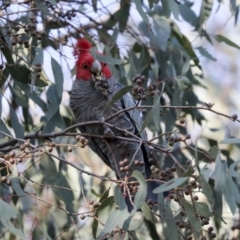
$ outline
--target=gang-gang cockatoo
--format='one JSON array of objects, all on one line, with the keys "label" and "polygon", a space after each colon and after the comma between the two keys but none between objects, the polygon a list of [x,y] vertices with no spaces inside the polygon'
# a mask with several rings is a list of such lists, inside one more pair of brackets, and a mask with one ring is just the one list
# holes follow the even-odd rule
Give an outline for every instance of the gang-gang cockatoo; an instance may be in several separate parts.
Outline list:
[{"label": "gang-gang cockatoo", "polygon": [[[135,106],[135,102],[129,92],[113,103],[109,108],[105,108],[107,104],[118,91],[123,87],[112,74],[107,64],[96,60],[89,51],[92,47],[91,43],[85,39],[80,39],[77,43],[75,53],[77,55],[76,68],[76,79],[73,85],[70,101],[70,105],[76,118],[76,123],[81,123],[91,121],[99,121],[100,124],[79,126],[81,132],[101,136],[107,136],[103,139],[95,137],[89,137],[89,146],[115,173],[118,179],[124,179],[127,173],[130,174],[134,170],[140,171],[148,180],[151,176],[150,164],[148,160],[149,154],[149,147],[145,144],[139,145],[140,143],[131,135],[126,136],[126,132],[120,131],[122,129],[134,134],[144,140],[147,140],[146,131],[139,132],[142,122],[141,115],[138,109],[122,112],[106,122],[115,127],[109,127],[103,124],[106,119],[124,109]],[[148,181],[147,188],[148,186],[146,200],[157,201],[157,195],[152,192],[159,184],[153,181]],[[129,212],[133,208],[132,204],[129,200],[129,196],[125,196]],[[130,169],[125,170],[126,167],[120,167],[126,159]],[[125,141],[126,137],[132,141]],[[138,160],[140,164],[134,164]]]}]

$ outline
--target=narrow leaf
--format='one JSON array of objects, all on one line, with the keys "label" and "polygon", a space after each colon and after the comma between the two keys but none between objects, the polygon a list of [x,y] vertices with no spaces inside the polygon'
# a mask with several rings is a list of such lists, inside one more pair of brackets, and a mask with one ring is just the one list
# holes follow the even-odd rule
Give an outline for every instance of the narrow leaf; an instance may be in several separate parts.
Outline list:
[{"label": "narrow leaf", "polygon": [[44,3],[44,1],[40,0],[34,0],[36,5],[42,13],[44,15],[48,15],[49,13],[49,11],[47,7]]},{"label": "narrow leaf", "polygon": [[[146,202],[144,202],[141,207],[141,210],[144,216],[144,218],[153,223],[157,223],[158,221],[153,213]],[[164,204],[163,205],[164,207]]]},{"label": "narrow leaf", "polygon": [[134,170],[132,174],[132,178],[133,177],[137,179],[139,183],[139,187],[137,192],[135,196],[134,203],[134,208],[133,213],[135,213],[138,209],[142,207],[142,205],[145,201],[147,194],[147,185],[146,180],[142,174],[138,171]]},{"label": "narrow leaf", "polygon": [[176,81],[180,90],[184,90],[185,91],[190,89],[192,85],[190,81],[187,77],[183,76],[177,76],[173,78],[176,80]]},{"label": "narrow leaf", "polygon": [[216,35],[215,38],[218,42],[223,42],[230,46],[235,48],[240,49],[240,46],[233,42],[227,38],[221,35]]},{"label": "narrow leaf", "polygon": [[169,239],[173,240],[177,240],[179,239],[178,236],[177,228],[175,222],[172,211],[170,205],[170,201],[166,201],[165,207],[164,220],[166,222],[167,226],[167,231]]},{"label": "narrow leaf", "polygon": [[146,14],[143,10],[141,1],[139,0],[134,0],[137,10],[140,15],[144,21],[148,24],[149,24],[149,20]]},{"label": "narrow leaf", "polygon": [[240,144],[240,138],[228,138],[230,139],[225,139],[221,141],[220,140],[220,144]]},{"label": "narrow leaf", "polygon": [[[143,123],[140,132],[139,130],[140,134],[146,127],[149,123],[149,122],[153,120],[155,114],[158,114],[160,117],[160,98],[161,96],[157,94],[157,91],[156,94],[158,96],[156,100],[155,99],[155,103],[154,105],[147,115]],[[158,124],[159,126],[159,121]]]},{"label": "narrow leaf", "polygon": [[203,56],[213,61],[217,61],[217,59],[215,58],[210,54],[209,53],[206,49],[202,47],[197,47],[199,48],[196,48],[202,56]]},{"label": "narrow leaf", "polygon": [[20,139],[23,139],[24,135],[24,131],[23,127],[20,123],[16,113],[15,110],[14,111],[11,105],[10,106],[10,112],[11,118],[10,118],[12,126],[14,130],[15,134],[16,137]]},{"label": "narrow leaf", "polygon": [[240,160],[238,160],[236,161],[230,165],[229,170],[230,175],[233,177],[237,178],[239,181],[240,175],[240,174],[233,169],[237,166],[236,165],[240,163]]},{"label": "narrow leaf", "polygon": [[12,233],[19,238],[24,240],[28,238],[24,235],[24,234],[20,229],[16,228],[15,227],[12,223],[12,219],[16,219],[17,218],[17,214],[16,209],[15,209],[10,205],[5,202],[1,199],[0,200],[0,218],[1,222],[4,226],[6,228]]},{"label": "narrow leaf", "polygon": [[48,88],[47,93],[48,107],[47,105],[48,110],[46,114],[47,119],[50,120],[55,114],[58,111],[61,100],[61,99],[58,94],[56,85],[54,84],[53,84]]},{"label": "narrow leaf", "polygon": [[201,230],[201,226],[202,228],[200,221],[196,218],[196,214],[195,210],[192,205],[193,204],[188,203],[185,199],[181,199],[181,202],[184,209],[188,218],[190,224],[194,231],[194,236],[195,234],[196,239],[199,239]]},{"label": "narrow leaf", "polygon": [[225,199],[233,215],[235,214],[237,209],[235,196],[234,195],[234,190],[233,188],[235,184],[232,180],[231,177],[227,176],[225,182],[225,186],[224,184],[223,189],[222,191]]},{"label": "narrow leaf", "polygon": [[168,191],[177,187],[184,183],[188,178],[186,177],[182,177],[180,178],[172,179],[153,190],[153,193],[159,193]]},{"label": "narrow leaf", "polygon": [[213,193],[211,188],[207,181],[205,180],[203,176],[199,175],[197,179],[197,181],[201,184],[202,188],[202,191],[203,193],[211,204],[213,204],[214,200],[213,202]]},{"label": "narrow leaf", "polygon": [[63,86],[63,74],[62,69],[58,62],[53,58],[51,56],[51,61],[52,69],[55,81],[55,83],[57,87],[58,96],[61,98],[62,98]]},{"label": "narrow leaf", "polygon": [[109,216],[107,220],[103,229],[99,235],[98,234],[97,240],[101,240],[102,239],[108,234],[112,232],[116,226],[122,227],[123,224],[125,220],[129,218],[130,215],[126,208],[124,211],[120,211],[115,209],[109,214]]},{"label": "narrow leaf", "polygon": [[122,88],[112,97],[112,99],[106,104],[105,109],[106,109],[112,106],[112,104],[122,97],[124,95],[130,91],[132,91],[130,90],[134,87],[132,86],[127,86]]},{"label": "narrow leaf", "polygon": [[114,190],[114,197],[115,201],[118,206],[118,209],[123,210],[127,208],[123,195],[119,186],[117,185]]},{"label": "narrow leaf", "polygon": [[43,49],[41,48],[37,48],[35,49],[36,53],[35,56],[33,60],[32,65],[41,64],[43,63]]},{"label": "narrow leaf", "polygon": [[216,162],[215,175],[215,187],[216,191],[222,192],[224,188],[226,179],[226,172],[227,168],[226,161],[223,161],[221,160],[220,151],[219,151],[215,161]]},{"label": "narrow leaf", "polygon": [[196,202],[195,201],[194,206],[198,214],[203,217],[208,217],[212,216],[212,214],[209,210],[209,208],[207,204],[203,202]]},{"label": "narrow leaf", "polygon": [[20,185],[19,180],[17,177],[15,177],[11,179],[11,185],[14,190],[21,200],[24,212],[26,212],[31,209],[31,208],[33,204],[31,200],[31,197],[25,193],[22,189]]},{"label": "narrow leaf", "polygon": [[122,60],[121,59],[117,59],[107,55],[99,54],[96,49],[97,48],[93,48],[91,49],[90,50],[90,51],[94,58],[96,58],[98,61],[103,62],[108,64],[117,65],[122,63]]}]

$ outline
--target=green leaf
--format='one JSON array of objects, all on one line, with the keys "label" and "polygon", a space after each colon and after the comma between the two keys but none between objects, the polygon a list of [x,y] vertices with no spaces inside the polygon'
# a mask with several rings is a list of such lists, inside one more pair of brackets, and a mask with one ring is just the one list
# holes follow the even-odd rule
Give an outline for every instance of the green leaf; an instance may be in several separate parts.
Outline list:
[{"label": "green leaf", "polygon": [[102,195],[100,198],[99,202],[103,202],[107,197],[108,199],[110,188],[110,186]]},{"label": "green leaf", "polygon": [[155,78],[158,79],[159,65],[158,66],[157,62],[153,63],[151,63],[151,68],[153,72]]},{"label": "green leaf", "polygon": [[101,240],[102,239],[108,234],[112,232],[116,226],[119,226],[121,228],[124,222],[124,221],[128,219],[130,215],[127,209],[120,211],[115,209],[111,211],[103,229],[99,235],[98,234],[97,240]]},{"label": "green leaf", "polygon": [[28,97],[27,92],[23,91],[23,90],[20,85],[21,84],[17,84],[17,81],[14,81],[14,85],[13,88],[9,82],[8,86],[12,94],[13,98],[19,106],[26,107],[28,106]]},{"label": "green leaf", "polygon": [[[6,125],[2,119],[0,117],[0,131],[1,131],[11,136],[13,135],[11,134],[6,126]],[[3,136],[1,133],[0,136],[2,138],[6,135]]]},{"label": "green leaf", "polygon": [[174,0],[168,0],[169,7],[176,20],[180,21],[179,20],[179,7],[176,1]]},{"label": "green leaf", "polygon": [[148,24],[149,24],[149,20],[146,14],[143,10],[141,1],[139,0],[134,0],[137,10],[140,15],[144,21]]},{"label": "green leaf", "polygon": [[[140,134],[154,118],[154,115],[159,115],[160,118],[160,100],[161,96],[156,92],[154,97],[155,103],[154,105],[147,115],[143,123],[140,132],[139,130]],[[157,129],[159,129],[160,119],[158,122],[158,116],[156,116],[155,119],[154,124],[155,124]]]},{"label": "green leaf", "polygon": [[[157,113],[153,115],[153,121],[157,130],[159,131],[160,129],[160,98],[162,94],[162,91],[160,95],[157,94],[157,91],[154,97],[153,103],[156,110],[158,110],[155,112]],[[163,85],[164,87],[164,84]]]},{"label": "green leaf", "polygon": [[240,49],[240,46],[233,42],[227,38],[221,35],[216,35],[215,38],[218,42],[223,42],[230,46],[235,48]]},{"label": "green leaf", "polygon": [[[233,188],[236,187],[235,184],[231,178],[227,174],[226,178],[225,183],[223,187],[222,192],[227,203],[233,215],[235,214],[237,209],[235,196],[234,193],[235,189]],[[238,194],[239,196],[239,193],[237,189]],[[236,197],[237,198],[238,198],[237,194]]]},{"label": "green leaf", "polygon": [[167,226],[168,227],[166,227],[169,239],[173,240],[177,240],[179,239],[178,236],[177,228],[175,222],[172,211],[170,205],[170,201],[166,201],[165,205],[164,220],[166,222]]},{"label": "green leaf", "polygon": [[171,32],[170,22],[164,17],[160,17],[160,16],[155,15],[153,16],[154,26],[153,24],[154,28],[156,34],[160,49],[163,51],[165,51],[167,50],[168,42]]},{"label": "green leaf", "polygon": [[40,98],[34,90],[29,96],[32,100],[32,101],[38,105],[42,110],[43,112],[47,112],[47,106],[45,102]]},{"label": "green leaf", "polygon": [[[0,91],[0,116],[2,116],[2,93]],[[0,78],[0,80],[1,80],[1,79]]]},{"label": "green leaf", "polygon": [[214,200],[213,199],[213,193],[211,188],[207,181],[205,180],[203,176],[199,175],[197,179],[197,181],[201,184],[202,188],[202,191],[203,193],[211,204],[213,204]]},{"label": "green leaf", "polygon": [[106,103],[105,109],[107,109],[112,106],[112,104],[118,100],[127,93],[132,90],[133,86],[128,86],[121,88],[112,98],[107,104]]},{"label": "green leaf", "polygon": [[23,83],[30,83],[30,77],[31,71],[24,65],[16,65],[12,68],[11,68],[8,66],[6,67],[9,71],[13,79]]},{"label": "green leaf", "polygon": [[220,144],[240,144],[240,138],[228,138],[230,139],[225,139],[221,141],[220,140]]},{"label": "green leaf", "polygon": [[[114,201],[114,197],[112,196],[110,197],[105,199],[101,202],[100,207],[96,210],[96,214],[95,215],[100,221],[101,222],[106,222],[112,209]],[[95,217],[92,226],[92,231],[94,239],[97,237],[98,224],[99,222]]]},{"label": "green leaf", "polygon": [[1,222],[4,226],[6,228],[17,237],[24,240],[28,238],[24,235],[24,234],[20,229],[16,228],[15,227],[12,223],[12,219],[16,219],[17,218],[17,214],[16,209],[15,209],[10,205],[5,202],[1,199],[0,200],[0,218]]},{"label": "green leaf", "polygon": [[173,78],[176,80],[176,81],[180,90],[184,90],[185,91],[189,90],[192,86],[192,85],[188,78],[184,76],[177,76]]},{"label": "green leaf", "polygon": [[194,236],[195,234],[196,239],[199,239],[201,230],[202,227],[200,222],[196,217],[196,213],[194,207],[184,199],[181,199],[181,202],[184,209],[188,218],[190,224],[194,231]]},{"label": "green leaf", "polygon": [[201,27],[204,22],[208,19],[211,13],[212,8],[213,4],[213,0],[210,0],[206,1],[202,1],[200,12],[198,20],[197,29]]},{"label": "green leaf", "polygon": [[233,169],[237,166],[236,165],[240,163],[240,160],[238,160],[236,161],[230,165],[229,170],[230,175],[233,177],[237,178],[239,181],[240,177],[240,174]]},{"label": "green leaf", "polygon": [[55,114],[58,111],[61,100],[58,94],[57,87],[55,84],[53,84],[48,88],[47,93],[48,107],[47,105],[48,110],[46,114],[47,119],[50,120]]},{"label": "green leaf", "polygon": [[43,57],[44,59],[43,50],[42,48],[37,48],[35,49],[36,53],[35,56],[33,60],[32,65],[41,64],[43,63]]},{"label": "green leaf", "polygon": [[11,123],[11,124],[15,133],[15,136],[20,139],[23,139],[24,137],[24,131],[23,127],[20,123],[15,111],[10,104],[10,111],[11,119],[10,117]]},{"label": "green leaf", "polygon": [[139,183],[139,187],[134,199],[134,206],[133,213],[135,213],[142,205],[145,201],[147,194],[147,185],[145,177],[138,171],[134,170],[132,174],[132,178],[133,177],[137,179]]},{"label": "green leaf", "polygon": [[209,154],[211,158],[215,159],[216,158],[219,151],[218,147],[214,145],[215,146],[213,146],[208,150],[208,154]]},{"label": "green leaf", "polygon": [[207,217],[211,217],[212,215],[212,214],[209,210],[209,208],[207,204],[203,202],[195,202],[194,205],[195,208],[197,213],[200,215],[198,216]]},{"label": "green leaf", "polygon": [[202,169],[201,167],[200,173],[201,171],[201,174],[204,178],[206,181],[207,183],[209,180],[211,169],[206,166],[205,165]]},{"label": "green leaf", "polygon": [[196,14],[186,2],[182,4],[179,4],[179,11],[182,17],[185,21],[189,23],[193,26],[196,27],[198,19],[198,18]]},{"label": "green leaf", "polygon": [[137,212],[133,215],[135,216],[130,217],[124,221],[122,228],[123,229],[127,231],[136,231],[142,224],[145,217],[141,212]]},{"label": "green leaf", "polygon": [[64,82],[62,68],[59,64],[55,59],[51,57],[51,63],[54,77],[56,86],[57,88],[58,95],[61,99],[62,98],[63,86],[63,80]]},{"label": "green leaf", "polygon": [[48,2],[49,2],[53,5],[55,6],[56,4],[56,0],[48,0]]},{"label": "green leaf", "polygon": [[32,208],[33,204],[31,197],[25,193],[22,189],[20,185],[19,180],[17,177],[13,177],[15,178],[11,178],[11,185],[14,190],[18,196],[21,200],[23,208],[23,210],[25,213],[29,211]]},{"label": "green leaf", "polygon": [[[145,219],[147,219],[147,220],[152,222],[153,223],[157,223],[158,221],[157,219],[151,210],[146,202],[143,202],[142,207],[141,205],[141,210],[143,214]],[[164,207],[164,204],[163,205]]]},{"label": "green leaf", "polygon": [[186,182],[188,178],[186,177],[179,177],[181,178],[172,179],[153,190],[153,193],[159,193],[168,191],[177,187],[181,185],[185,182]]},{"label": "green leaf", "polygon": [[216,158],[215,163],[216,161],[215,174],[215,187],[216,191],[222,192],[224,188],[226,179],[226,174],[227,166],[226,161],[223,161],[221,160],[220,151],[219,151]]},{"label": "green leaf", "polygon": [[123,195],[119,186],[120,185],[117,185],[114,190],[114,198],[116,203],[118,207],[118,209],[123,210],[127,208]]},{"label": "green leaf", "polygon": [[49,13],[49,11],[47,7],[42,0],[34,0],[36,5],[39,9],[43,15],[48,15]]},{"label": "green leaf", "polygon": [[215,58],[210,54],[209,53],[206,49],[202,47],[197,47],[199,48],[196,48],[202,56],[203,56],[213,61],[217,61],[217,59]]},{"label": "green leaf", "polygon": [[164,198],[163,192],[159,192],[161,193],[158,193],[158,203],[159,211],[161,216],[164,216],[164,201],[165,203]]},{"label": "green leaf", "polygon": [[97,52],[96,48],[93,48],[89,50],[93,56],[93,57],[97,59],[98,61],[103,62],[108,64],[117,65],[122,63],[122,60],[121,59],[117,59],[110,56],[101,54]]}]

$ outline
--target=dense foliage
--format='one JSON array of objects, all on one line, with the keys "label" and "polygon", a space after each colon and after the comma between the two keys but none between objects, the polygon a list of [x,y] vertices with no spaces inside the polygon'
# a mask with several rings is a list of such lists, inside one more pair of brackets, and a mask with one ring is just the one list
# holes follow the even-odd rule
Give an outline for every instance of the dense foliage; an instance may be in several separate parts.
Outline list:
[{"label": "dense foliage", "polygon": [[[237,113],[229,115],[215,109],[214,103],[208,103],[198,95],[196,89],[204,89],[207,85],[200,58],[216,61],[216,56],[211,55],[204,46],[193,48],[188,36],[184,35],[179,23],[188,23],[199,38],[211,44],[224,42],[230,48],[240,49],[238,45],[225,36],[209,34],[205,26],[212,11],[214,0],[199,0],[200,12],[193,9],[195,1],[159,0],[142,1],[138,0],[100,1],[83,1],[33,0],[17,1],[1,0],[0,5],[0,81],[1,85],[0,104],[0,232],[0,239],[112,239],[186,239],[238,239],[240,235],[239,209],[240,199],[239,187],[238,150],[240,140],[236,138],[213,137],[216,131],[224,130],[224,126],[209,128],[210,134],[196,137],[195,126],[207,127],[206,122],[212,121],[205,113],[239,124]],[[128,91],[132,93],[143,116],[143,129],[148,129],[148,145],[152,147],[151,170],[155,179],[164,183],[154,191],[158,194],[159,203],[145,202],[146,192],[146,179],[138,172],[131,173],[138,182],[128,183],[116,179],[113,172],[105,166],[87,146],[89,135],[80,133],[69,105],[72,83],[75,79],[74,56],[74,45],[81,36],[89,39],[95,47],[91,50],[94,55],[98,47],[105,55],[96,55],[100,60],[109,63],[114,74],[126,87],[116,94],[109,104],[110,105]],[[126,188],[135,188],[134,211],[128,213],[121,189],[122,185]],[[236,25],[238,20],[239,6],[236,0],[231,0],[229,6]],[[167,199],[162,195],[165,191],[170,191]],[[204,145],[193,139],[203,138]],[[221,144],[232,144],[224,149]],[[218,0],[219,9],[224,1]],[[128,162],[121,163],[126,166]]]}]

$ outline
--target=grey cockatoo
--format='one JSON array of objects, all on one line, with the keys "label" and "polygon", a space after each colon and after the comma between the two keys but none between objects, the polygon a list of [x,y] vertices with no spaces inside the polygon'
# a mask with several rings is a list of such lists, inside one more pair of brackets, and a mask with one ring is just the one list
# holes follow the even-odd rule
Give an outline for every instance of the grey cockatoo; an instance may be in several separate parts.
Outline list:
[{"label": "grey cockatoo", "polygon": [[[82,133],[96,134],[100,136],[111,136],[103,139],[95,137],[89,138],[89,146],[110,168],[114,170],[118,179],[123,179],[126,175],[126,171],[122,171],[124,167],[122,167],[118,164],[125,159],[128,159],[129,163],[133,160],[139,160],[141,164],[131,164],[129,172],[136,170],[140,171],[148,180],[151,176],[150,164],[148,160],[149,154],[149,147],[143,143],[139,148],[139,142],[133,141],[137,139],[130,135],[126,136],[124,132],[118,130],[117,128],[126,130],[131,133],[136,135],[142,139],[147,140],[145,131],[139,133],[142,122],[141,116],[138,110],[125,111],[109,120],[108,123],[114,125],[116,128],[107,126],[100,123],[109,117],[123,109],[135,106],[135,103],[131,95],[128,93],[115,102],[107,109],[106,105],[109,101],[123,86],[113,76],[107,64],[100,62],[93,57],[89,50],[92,46],[90,42],[85,39],[80,39],[76,46],[77,61],[76,64],[76,79],[73,86],[70,102],[71,107],[75,116],[77,123],[92,121],[99,121],[98,125],[86,125],[79,127]],[[148,181],[147,199],[157,202],[157,195],[152,192],[154,188],[159,186],[158,182]],[[113,138],[115,136],[132,139],[132,141],[127,141],[123,139]],[[128,208],[130,211],[132,207],[126,195]]]}]

